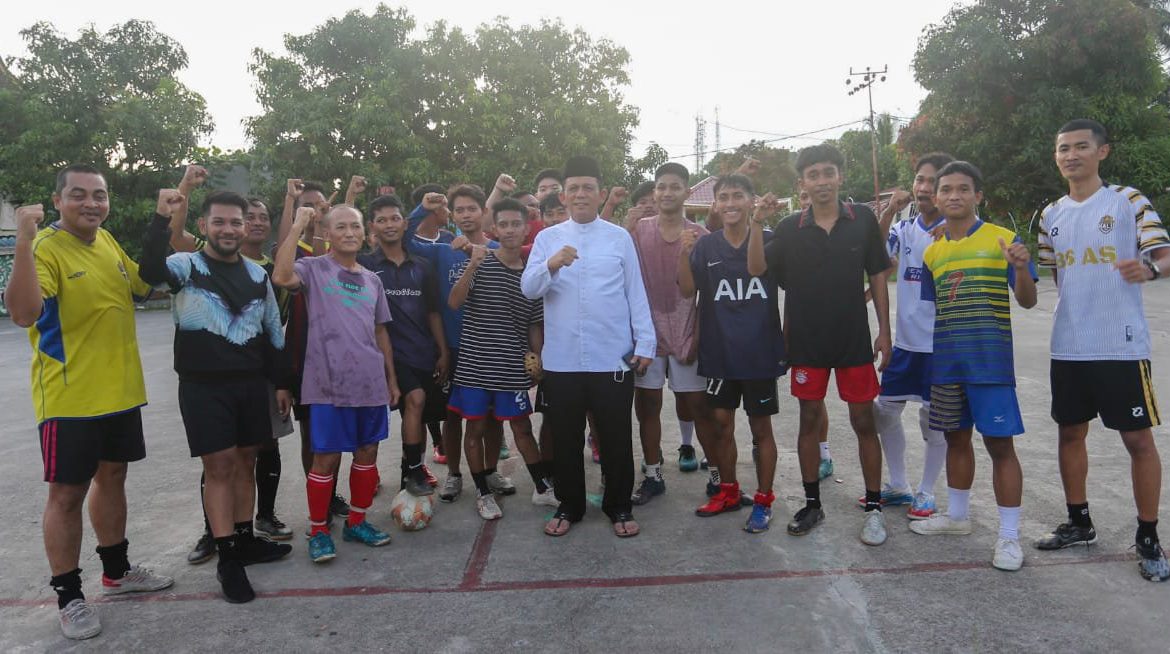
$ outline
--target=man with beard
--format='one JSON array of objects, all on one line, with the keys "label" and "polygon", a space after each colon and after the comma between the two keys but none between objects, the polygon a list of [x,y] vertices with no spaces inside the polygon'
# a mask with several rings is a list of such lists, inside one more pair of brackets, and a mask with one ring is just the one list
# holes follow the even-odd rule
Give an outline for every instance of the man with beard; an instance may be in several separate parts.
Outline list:
[{"label": "man with beard", "polygon": [[290,552],[292,547],[254,537],[252,520],[257,447],[273,438],[269,412],[269,381],[277,386],[276,399],[282,416],[291,410],[288,376],[278,351],[284,346],[279,309],[266,271],[260,266],[239,256],[248,204],[243,197],[231,192],[211,193],[204,202],[199,227],[207,242],[195,253],[181,252],[165,258],[171,214],[182,200],[177,190],[160,190],[157,212],[146,236],[140,270],[143,280],[172,292],[175,323],[175,369],[179,376],[179,404],[192,457],[200,457],[204,470],[203,504],[219,558],[217,575],[227,602],[247,603],[256,597],[243,566],[278,559]]}]

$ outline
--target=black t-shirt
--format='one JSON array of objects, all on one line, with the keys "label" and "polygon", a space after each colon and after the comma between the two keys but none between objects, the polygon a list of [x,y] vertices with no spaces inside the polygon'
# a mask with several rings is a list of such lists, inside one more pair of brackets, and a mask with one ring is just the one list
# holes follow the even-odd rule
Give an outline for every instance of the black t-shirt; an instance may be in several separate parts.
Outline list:
[{"label": "black t-shirt", "polygon": [[873,353],[864,291],[866,277],[883,272],[891,266],[874,212],[864,205],[839,203],[839,218],[829,234],[817,226],[810,209],[788,216],[777,226],[775,237],[765,247],[769,273],[785,292],[785,315],[790,365],[823,368],[845,368],[872,363]]}]

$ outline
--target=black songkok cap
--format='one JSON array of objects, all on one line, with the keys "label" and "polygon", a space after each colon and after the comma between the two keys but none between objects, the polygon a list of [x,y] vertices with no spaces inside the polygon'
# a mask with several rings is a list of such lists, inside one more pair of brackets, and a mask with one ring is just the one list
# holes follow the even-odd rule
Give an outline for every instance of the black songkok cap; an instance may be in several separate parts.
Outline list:
[{"label": "black songkok cap", "polygon": [[585,156],[576,156],[571,158],[566,162],[564,170],[564,177],[567,179],[571,177],[593,177],[600,183],[601,179],[601,175],[599,166],[596,160],[591,157]]}]

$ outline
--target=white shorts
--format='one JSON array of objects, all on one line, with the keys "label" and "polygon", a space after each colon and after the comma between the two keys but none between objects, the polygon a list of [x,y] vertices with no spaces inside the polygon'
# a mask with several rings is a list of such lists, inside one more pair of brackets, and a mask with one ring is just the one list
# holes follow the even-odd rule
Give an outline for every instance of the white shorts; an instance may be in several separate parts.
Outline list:
[{"label": "white shorts", "polygon": [[673,356],[658,356],[653,359],[645,374],[639,377],[635,377],[635,387],[646,389],[662,389],[669,378],[670,391],[678,393],[685,392],[705,392],[707,385],[707,379],[699,375],[697,367],[697,360],[689,364],[684,364]]}]

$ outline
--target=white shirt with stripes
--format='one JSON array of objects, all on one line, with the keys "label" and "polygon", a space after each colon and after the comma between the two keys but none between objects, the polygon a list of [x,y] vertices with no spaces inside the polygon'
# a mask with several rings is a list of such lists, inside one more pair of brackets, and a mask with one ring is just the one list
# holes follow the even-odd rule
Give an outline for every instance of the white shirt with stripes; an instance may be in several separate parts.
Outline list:
[{"label": "white shirt with stripes", "polygon": [[941,215],[930,225],[926,224],[924,217],[919,214],[898,222],[891,226],[887,242],[889,256],[898,260],[896,295],[897,304],[895,338],[894,344],[897,348],[911,352],[928,353],[933,352],[933,335],[935,316],[935,302],[921,299],[921,288],[924,271],[923,255],[926,249],[934,240],[929,232],[945,220]]},{"label": "white shirt with stripes", "polygon": [[1170,245],[1166,230],[1150,202],[1142,193],[1128,186],[1105,185],[1087,199],[1079,203],[1067,195],[1048,205],[1042,212],[1039,240],[1039,265],[1057,270],[1058,298],[1051,340],[1052,359],[1076,361],[1109,360],[1143,360],[1151,357],[1150,338],[1143,306],[1141,285],[1126,282],[1115,267],[1116,261],[1136,258]]}]

